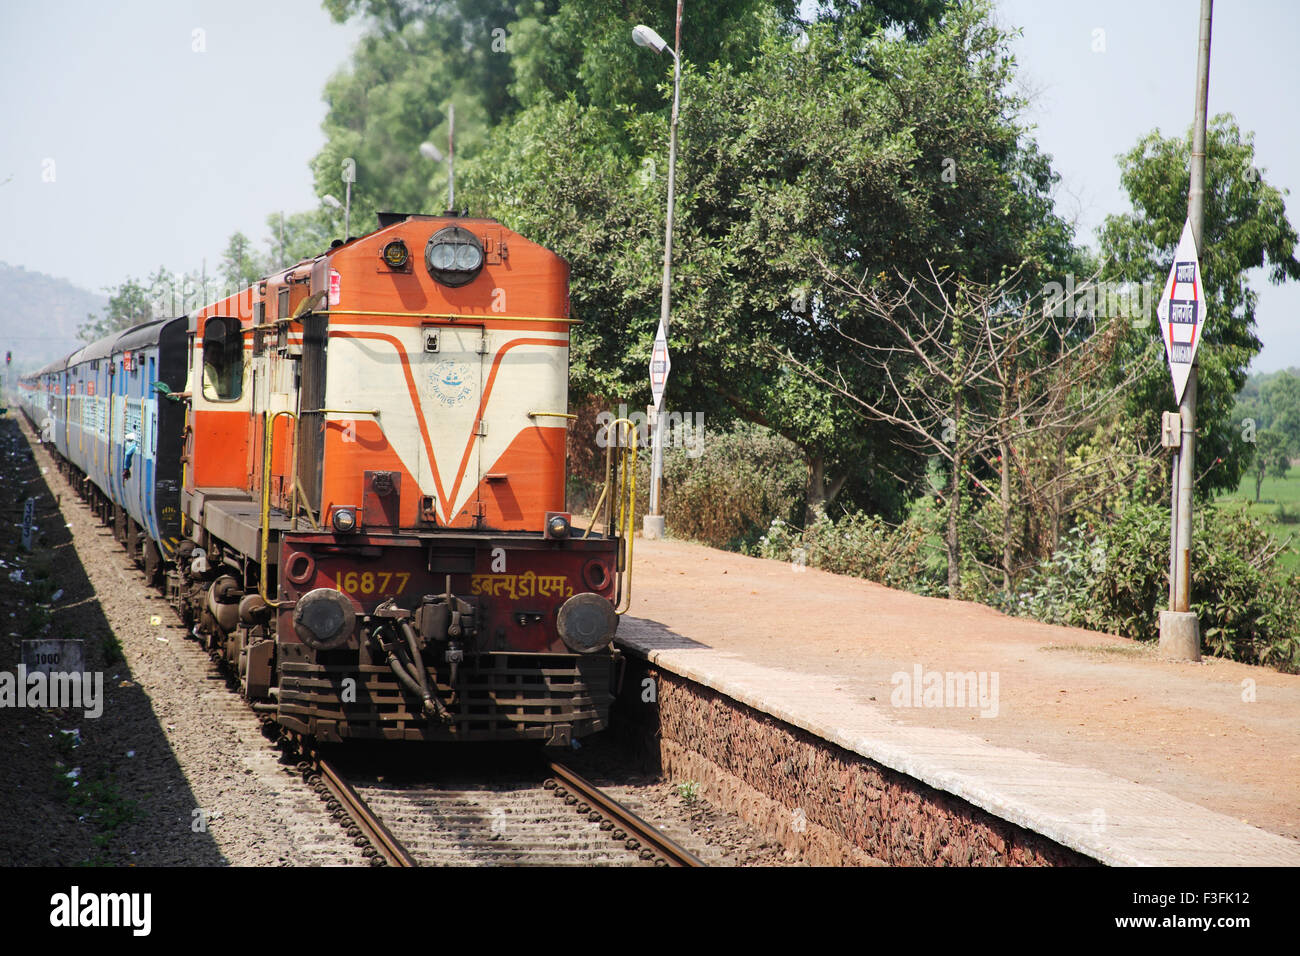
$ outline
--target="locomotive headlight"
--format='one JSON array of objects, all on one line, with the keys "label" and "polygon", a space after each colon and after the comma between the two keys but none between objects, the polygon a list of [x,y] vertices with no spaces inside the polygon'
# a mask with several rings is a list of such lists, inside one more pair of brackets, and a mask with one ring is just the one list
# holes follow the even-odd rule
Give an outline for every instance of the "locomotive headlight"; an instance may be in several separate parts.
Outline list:
[{"label": "locomotive headlight", "polygon": [[547,515],[546,530],[547,537],[558,539],[568,538],[571,528],[570,517],[566,514],[560,513],[551,513]]},{"label": "locomotive headlight", "polygon": [[426,265],[432,277],[444,285],[455,287],[467,284],[475,278],[484,265],[484,252],[480,240],[472,232],[459,226],[449,226],[435,232],[429,239],[425,252]]},{"label": "locomotive headlight", "polygon": [[335,508],[332,513],[332,523],[336,532],[343,533],[348,533],[354,530],[356,526],[356,514],[354,509],[348,508]]},{"label": "locomotive headlight", "polygon": [[398,239],[388,243],[383,247],[382,256],[386,264],[393,269],[401,269],[406,266],[409,258],[409,251],[406,245],[402,240]]},{"label": "locomotive headlight", "polygon": [[455,249],[455,268],[466,271],[477,270],[483,262],[483,253],[475,244],[464,244]]},{"label": "locomotive headlight", "polygon": [[595,652],[610,644],[618,625],[618,618],[612,604],[606,599],[589,591],[573,595],[567,599],[558,612],[557,628],[564,643],[573,652],[583,654]]},{"label": "locomotive headlight", "polygon": [[431,247],[427,254],[428,265],[431,270],[450,270],[455,268],[456,248],[449,244],[442,244]]}]

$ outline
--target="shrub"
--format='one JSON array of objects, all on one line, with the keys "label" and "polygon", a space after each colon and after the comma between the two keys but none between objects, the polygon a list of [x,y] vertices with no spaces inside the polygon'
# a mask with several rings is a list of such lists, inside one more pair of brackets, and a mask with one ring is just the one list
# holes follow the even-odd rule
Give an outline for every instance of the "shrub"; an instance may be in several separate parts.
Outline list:
[{"label": "shrub", "polygon": [[[728,550],[750,550],[774,518],[789,519],[803,509],[806,466],[798,448],[783,437],[759,425],[737,421],[730,429],[706,428],[704,432],[684,434],[685,441],[676,443],[671,435],[665,451],[662,487],[662,504],[671,534]],[[603,430],[598,424],[600,413],[619,408],[617,401],[582,396],[571,401],[570,411],[578,416],[567,431],[567,507],[576,514],[587,514],[596,506],[604,484],[606,455]],[[637,450],[636,524],[649,507],[651,449],[643,436]]]},{"label": "shrub", "polygon": [[[1127,503],[1112,523],[1093,526],[1080,524],[1068,532],[1060,549],[1030,575],[1016,605],[1017,612],[1046,622],[1101,630],[1144,641],[1158,640],[1158,611],[1168,606],[1169,514],[1159,505]],[[1203,648],[1213,655],[1295,671],[1300,665],[1300,575],[1284,579],[1273,570],[1274,543],[1261,525],[1243,513],[1205,506],[1195,512],[1192,560],[1192,607],[1201,623]]]},{"label": "shrub", "polygon": [[757,543],[756,553],[763,557],[801,564],[836,573],[865,578],[893,587],[924,593],[937,593],[942,584],[927,554],[928,529],[913,518],[893,528],[877,516],[857,512],[845,514],[836,522],[820,511],[811,525],[801,530],[780,519],[774,520],[766,533]]},{"label": "shrub", "polygon": [[[671,534],[729,550],[750,551],[774,519],[789,520],[803,508],[806,467],[799,449],[786,439],[759,425],[740,423],[728,430],[706,430],[702,446],[666,448],[662,489],[663,507]],[[648,511],[650,452],[638,451],[637,515]],[[691,456],[702,447],[702,454]]]}]

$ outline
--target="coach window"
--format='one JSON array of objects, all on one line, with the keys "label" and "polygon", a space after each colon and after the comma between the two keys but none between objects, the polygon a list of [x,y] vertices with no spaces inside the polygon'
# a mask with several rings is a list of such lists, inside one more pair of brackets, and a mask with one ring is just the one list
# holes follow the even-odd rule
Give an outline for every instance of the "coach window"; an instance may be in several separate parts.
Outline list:
[{"label": "coach window", "polygon": [[241,397],[244,353],[241,321],[233,317],[209,317],[204,325],[203,342],[203,395],[207,401],[235,401]]}]

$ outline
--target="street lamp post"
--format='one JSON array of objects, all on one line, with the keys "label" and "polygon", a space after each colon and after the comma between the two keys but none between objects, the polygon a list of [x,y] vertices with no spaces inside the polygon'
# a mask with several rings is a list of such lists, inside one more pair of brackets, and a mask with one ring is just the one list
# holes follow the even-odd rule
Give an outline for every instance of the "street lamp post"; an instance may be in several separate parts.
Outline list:
[{"label": "street lamp post", "polygon": [[[331,194],[326,194],[321,201],[328,208],[337,211],[342,209],[343,205],[336,197]],[[345,238],[346,236],[346,225],[345,227]]]},{"label": "street lamp post", "polygon": [[[448,164],[448,212],[454,211],[454,104],[448,104],[448,152],[446,157]],[[426,141],[420,145],[419,152],[425,158],[435,162],[440,162],[445,158],[440,150],[430,142]]]},{"label": "street lamp post", "polygon": [[346,189],[344,210],[345,216],[344,241],[350,241],[350,203],[352,186],[356,179],[356,162],[351,158],[345,158],[342,163],[342,180],[345,184]]},{"label": "street lamp post", "polygon": [[[680,62],[681,30],[684,0],[678,0],[676,14],[675,47],[670,47],[651,27],[639,25],[633,29],[633,39],[636,44],[650,48],[657,53],[668,52],[674,60],[674,86],[670,125],[670,143],[660,325],[666,338],[669,331],[672,244],[674,215],[675,169],[680,92]],[[660,495],[662,479],[665,431],[664,400],[662,392],[654,411],[654,428],[649,511],[643,518],[643,537],[656,540],[665,534],[665,521],[661,507]]]}]

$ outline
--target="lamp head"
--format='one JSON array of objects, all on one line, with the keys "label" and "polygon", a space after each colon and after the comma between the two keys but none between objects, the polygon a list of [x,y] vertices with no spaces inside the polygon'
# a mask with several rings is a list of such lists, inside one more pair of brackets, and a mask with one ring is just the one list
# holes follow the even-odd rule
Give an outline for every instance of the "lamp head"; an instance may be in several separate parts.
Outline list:
[{"label": "lamp head", "polygon": [[638,45],[651,48],[657,53],[662,53],[668,46],[665,40],[653,29],[645,25],[637,25],[632,32],[633,41]]}]

